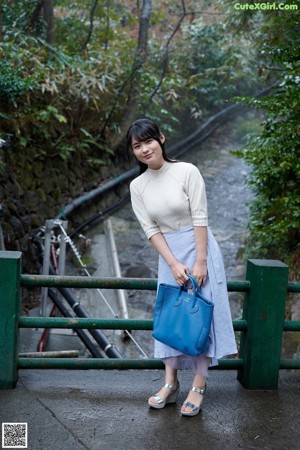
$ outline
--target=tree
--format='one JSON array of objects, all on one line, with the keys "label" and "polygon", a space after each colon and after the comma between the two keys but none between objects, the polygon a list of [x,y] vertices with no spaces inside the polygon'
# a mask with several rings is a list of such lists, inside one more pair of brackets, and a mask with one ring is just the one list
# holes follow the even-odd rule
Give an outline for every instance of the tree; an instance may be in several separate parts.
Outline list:
[{"label": "tree", "polygon": [[54,18],[53,1],[54,0],[44,0],[43,3],[43,17],[45,21],[46,25],[46,41],[50,44],[54,44],[55,40]]},{"label": "tree", "polygon": [[[150,19],[152,11],[152,0],[143,0],[142,9],[140,18],[138,39],[136,51],[130,74],[121,87],[120,93],[129,85],[127,92],[127,96],[122,114],[122,119],[119,126],[120,130],[119,134],[115,134],[115,137],[112,142],[112,147],[117,147],[123,139],[124,133],[129,126],[135,114],[137,100],[136,98],[138,94],[140,82],[140,73],[147,56],[148,34]],[[114,107],[113,107],[106,123],[107,125],[112,118],[114,111]]]},{"label": "tree", "polygon": [[248,98],[238,98],[237,100],[264,112],[265,119],[261,125],[261,131],[255,139],[251,139],[243,149],[236,153],[244,158],[253,167],[249,180],[255,194],[255,198],[250,207],[251,217],[249,225],[250,231],[250,243],[253,254],[280,258],[289,262],[298,258],[300,254],[300,127],[300,38],[299,32],[300,22],[300,11],[294,11],[274,12],[268,11],[268,15],[264,16],[260,28],[261,36],[257,43],[259,48],[260,60],[258,67],[258,74],[276,81],[276,86],[268,96],[260,100]]}]

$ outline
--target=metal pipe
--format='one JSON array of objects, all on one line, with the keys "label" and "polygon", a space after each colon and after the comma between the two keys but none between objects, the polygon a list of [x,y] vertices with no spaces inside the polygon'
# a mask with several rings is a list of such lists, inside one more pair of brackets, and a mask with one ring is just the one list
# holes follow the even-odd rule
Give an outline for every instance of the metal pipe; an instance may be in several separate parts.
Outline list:
[{"label": "metal pipe", "polygon": [[[91,330],[89,331],[92,336],[99,345],[100,347],[109,358],[122,358],[121,354],[108,339],[101,330],[97,329],[95,330]],[[58,288],[59,291],[71,307],[77,316],[81,318],[86,318],[90,317],[86,310],[82,307],[73,294],[68,288],[60,287],[62,288]],[[50,266],[50,272],[53,272],[53,268]]]},{"label": "metal pipe", "polygon": [[76,199],[66,206],[54,219],[59,219],[67,217],[73,210],[80,206],[87,201],[91,200],[96,197],[103,194],[114,187],[127,180],[135,176],[139,171],[138,167],[133,167],[135,168],[129,170],[103,185]]},{"label": "metal pipe", "polygon": [[297,321],[284,321],[283,330],[286,331],[293,331],[295,332],[300,331],[300,322],[299,320]]},{"label": "metal pipe", "polygon": [[[90,331],[90,333],[106,354],[110,358],[122,358],[122,356],[119,352],[103,333],[99,329],[95,329]],[[75,297],[70,291],[69,289],[61,287],[59,290],[68,303],[72,308],[76,315],[81,318],[85,318],[90,317],[86,311],[80,304]]]},{"label": "metal pipe", "polygon": [[[19,328],[35,328],[44,327],[55,328],[88,329],[96,329],[100,328],[105,329],[127,329],[129,328],[133,330],[153,330],[153,320],[149,319],[106,319],[84,318],[80,318],[72,317],[71,320],[59,317],[53,318],[45,317],[26,317],[24,316],[19,318]],[[235,331],[247,331],[247,320],[233,320],[233,326]]]},{"label": "metal pipe", "polygon": [[279,368],[282,369],[300,369],[300,359],[283,359],[285,360],[280,360]]},{"label": "metal pipe", "polygon": [[46,317],[28,317],[24,316],[19,318],[19,328],[34,328],[45,327],[54,328],[87,329],[96,329],[100,328],[107,329],[127,329],[128,326],[133,330],[152,330],[153,326],[153,321],[150,319],[105,319],[83,318],[72,317],[71,320],[66,318],[58,317],[54,318]]},{"label": "metal pipe", "polygon": [[[42,271],[43,275],[49,275],[50,261],[51,239],[51,234],[53,226],[53,221],[51,220],[46,220],[45,233],[45,239],[43,259],[43,266]],[[41,298],[41,302],[40,315],[45,316],[43,317],[47,316],[47,310],[48,294],[48,290],[47,286],[42,288]]]},{"label": "metal pipe", "polygon": [[[64,275],[65,269],[66,249],[66,244],[67,244],[65,239],[61,234],[61,238],[59,244],[59,254],[58,267],[58,271],[59,275]],[[61,221],[62,226],[65,231],[67,231],[68,221],[64,220],[65,221]]]},{"label": "metal pipe", "polygon": [[[72,276],[67,276],[61,277],[57,276],[27,275],[23,274],[20,276],[21,286],[40,286],[57,287],[61,286],[68,287],[80,287],[93,288],[114,289],[119,288],[124,289],[157,290],[157,279],[151,278],[131,278],[123,277],[118,279],[111,277],[102,278],[96,277]],[[227,282],[228,290],[229,291],[245,292],[250,290],[251,286],[249,281],[244,281]]]},{"label": "metal pipe", "polygon": [[[101,358],[103,357],[101,353],[95,344],[91,340],[88,335],[86,331],[82,329],[74,328],[74,330],[80,339],[86,347],[90,352],[93,357],[97,358]],[[57,294],[55,293],[53,289],[49,289],[49,295],[51,299],[55,305],[63,315],[67,318],[72,318],[71,314],[63,304],[61,300]]]},{"label": "metal pipe", "polygon": [[[112,264],[115,278],[121,278],[121,271],[118,256],[112,225],[111,221],[109,218],[105,223],[105,230],[107,233],[112,259]],[[118,289],[116,290],[119,306],[119,310],[120,314],[119,314],[121,318],[128,319],[129,317],[127,305],[127,300],[125,295],[125,291],[122,289]]]},{"label": "metal pipe", "polygon": [[69,233],[69,237],[71,238],[78,234],[81,231],[88,226],[89,226],[94,222],[101,219],[102,221],[107,215],[111,214],[119,209],[130,200],[130,196],[128,191],[121,199],[117,200],[114,204],[106,208],[101,211],[99,211],[90,217],[79,225],[74,230]]},{"label": "metal pipe", "polygon": [[[96,329],[94,330],[90,330],[90,333],[106,354],[110,358],[122,358],[121,354],[108,339],[100,329]],[[59,288],[61,293],[67,301],[74,311],[77,316],[81,318],[87,318],[88,314],[84,308],[80,304],[70,291],[66,288]]]},{"label": "metal pipe", "polygon": [[53,351],[35,352],[31,352],[19,353],[19,357],[22,358],[71,358],[78,357],[79,355],[79,351],[77,350],[65,350],[61,351]]},{"label": "metal pipe", "polygon": [[[127,369],[164,369],[165,365],[161,360],[155,359],[103,359],[101,360],[89,358],[52,358],[54,359],[46,358],[42,359],[32,358],[19,358],[17,363],[18,369],[77,369],[81,370],[92,369],[120,370]],[[211,369],[218,370],[235,370],[243,368],[243,359],[220,359],[218,366],[215,366]]]},{"label": "metal pipe", "polygon": [[[49,338],[50,330],[49,328],[45,328],[41,336],[37,345],[37,352],[41,352],[42,353],[45,349]],[[56,307],[54,304],[53,306],[50,313],[50,317],[55,317],[56,313]]]}]

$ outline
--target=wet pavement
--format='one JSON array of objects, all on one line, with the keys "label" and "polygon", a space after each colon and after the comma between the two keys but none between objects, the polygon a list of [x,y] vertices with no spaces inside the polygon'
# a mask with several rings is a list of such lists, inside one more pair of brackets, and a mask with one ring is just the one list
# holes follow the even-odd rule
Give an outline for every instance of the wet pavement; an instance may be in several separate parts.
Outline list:
[{"label": "wet pavement", "polygon": [[108,449],[112,450],[199,449],[222,450],[226,448],[233,450],[239,449],[294,450],[300,449],[300,371],[280,371],[279,389],[275,391],[252,391],[244,389],[236,379],[236,371],[211,371],[201,414],[195,417],[180,417],[180,406],[184,400],[191,381],[191,374],[185,372],[180,374],[181,389],[177,403],[169,405],[164,410],[155,410],[148,407],[146,398],[157,391],[163,382],[163,371],[114,371],[92,370],[84,371],[46,370],[21,370],[19,374],[19,380],[15,390],[0,391],[0,422],[28,422],[28,450],[77,450],[82,449],[97,450]]}]

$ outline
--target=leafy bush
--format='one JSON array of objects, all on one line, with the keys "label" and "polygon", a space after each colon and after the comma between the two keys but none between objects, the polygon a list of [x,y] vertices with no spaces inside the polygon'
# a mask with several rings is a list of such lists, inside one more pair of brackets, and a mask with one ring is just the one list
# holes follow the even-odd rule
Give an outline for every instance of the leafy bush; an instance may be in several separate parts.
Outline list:
[{"label": "leafy bush", "polygon": [[22,73],[22,67],[15,69],[8,61],[4,60],[0,60],[0,101],[3,103],[8,103],[12,104],[16,106],[16,102],[17,98],[23,96],[26,92],[30,90],[34,87],[34,83],[30,77],[23,78]]},{"label": "leafy bush", "polygon": [[243,149],[234,153],[245,158],[252,168],[249,182],[256,196],[251,206],[251,219],[249,225],[251,236],[250,240],[252,251],[257,255],[265,255],[285,259],[291,254],[300,250],[300,134],[300,78],[299,74],[287,74],[269,96],[261,100],[246,98],[239,98],[239,101],[264,111],[266,118],[262,125],[262,131],[255,139],[250,141]]}]

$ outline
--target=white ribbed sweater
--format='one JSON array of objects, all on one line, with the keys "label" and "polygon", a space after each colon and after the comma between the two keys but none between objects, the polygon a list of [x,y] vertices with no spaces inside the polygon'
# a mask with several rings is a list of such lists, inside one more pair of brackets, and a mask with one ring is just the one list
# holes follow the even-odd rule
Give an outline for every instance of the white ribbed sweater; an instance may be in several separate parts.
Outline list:
[{"label": "white ribbed sweater", "polygon": [[197,167],[189,163],[181,162],[175,162],[173,163],[165,161],[162,167],[156,171],[149,168],[142,174],[132,181],[130,185],[131,201],[134,212],[144,231],[149,239],[155,234],[159,232],[174,232],[190,226],[207,226],[208,222],[207,215],[207,202],[204,181]]}]

